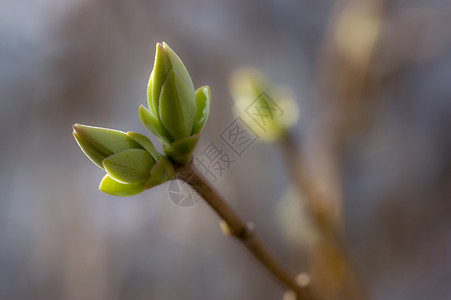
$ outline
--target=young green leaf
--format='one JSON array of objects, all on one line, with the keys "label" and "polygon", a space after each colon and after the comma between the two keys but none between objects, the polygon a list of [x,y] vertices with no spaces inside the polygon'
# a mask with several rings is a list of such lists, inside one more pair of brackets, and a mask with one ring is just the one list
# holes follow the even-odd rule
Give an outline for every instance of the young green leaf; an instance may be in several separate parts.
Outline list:
[{"label": "young green leaf", "polygon": [[99,190],[108,194],[115,196],[121,197],[132,196],[140,193],[145,190],[145,181],[138,182],[129,184],[120,183],[113,179],[107,175],[105,175],[102,180],[99,186]]},{"label": "young green leaf", "polygon": [[211,98],[211,92],[209,86],[203,86],[196,90],[195,95],[196,99],[197,109],[195,120],[193,128],[193,134],[196,134],[200,132],[205,124],[208,118],[210,110]]},{"label": "young green leaf", "polygon": [[175,52],[171,49],[167,43],[163,42],[164,49],[165,49],[170,61],[172,69],[174,69],[184,80],[190,89],[194,91],[194,88],[192,80],[185,66],[182,61]]},{"label": "young green leaf", "polygon": [[151,75],[148,88],[148,93],[149,91],[148,98],[149,106],[153,113],[157,116],[159,109],[159,99],[162,87],[166,79],[168,74],[171,69],[171,64],[167,53],[163,45],[157,42],[156,47],[156,51],[154,64],[154,68]]},{"label": "young green leaf", "polygon": [[176,140],[178,139],[187,137],[191,135],[195,117],[196,115],[196,105],[194,92],[188,86],[180,75],[172,69],[162,87],[162,91],[160,95],[159,107],[160,119],[164,126]]},{"label": "young green leaf", "polygon": [[149,110],[142,105],[141,105],[139,109],[139,116],[142,123],[146,128],[158,138],[159,138],[160,142],[164,144],[169,144],[174,140],[170,133],[167,130],[159,121]]},{"label": "young green leaf", "polygon": [[121,183],[133,183],[148,180],[150,176],[150,171],[155,163],[152,157],[146,150],[138,149],[129,149],[113,155],[103,160],[103,166],[111,178]]},{"label": "young green leaf", "polygon": [[163,155],[158,162],[154,165],[151,171],[151,176],[149,180],[146,184],[146,188],[150,188],[168,181],[174,178],[175,173],[172,162],[167,158]]},{"label": "young green leaf", "polygon": [[155,162],[159,160],[161,156],[160,155],[156,150],[154,146],[148,137],[142,134],[135,132],[127,132],[126,134],[128,135],[144,147],[144,149],[148,151],[151,155]]}]

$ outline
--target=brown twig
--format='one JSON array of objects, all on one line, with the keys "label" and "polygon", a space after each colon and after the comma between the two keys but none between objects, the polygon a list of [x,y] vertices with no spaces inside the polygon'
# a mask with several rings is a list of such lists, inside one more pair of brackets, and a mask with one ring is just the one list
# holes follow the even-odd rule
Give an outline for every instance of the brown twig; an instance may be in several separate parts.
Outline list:
[{"label": "brown twig", "polygon": [[219,194],[203,176],[198,171],[191,163],[188,166],[176,166],[176,178],[184,181],[197,191],[214,211],[218,214],[221,219],[227,224],[231,234],[248,249],[277,280],[285,286],[296,293],[299,300],[312,300],[316,299],[310,292],[309,288],[300,286],[296,283],[295,278],[282,267],[280,265],[273,256],[263,245],[253,232],[249,230],[236,214],[232,211]]}]

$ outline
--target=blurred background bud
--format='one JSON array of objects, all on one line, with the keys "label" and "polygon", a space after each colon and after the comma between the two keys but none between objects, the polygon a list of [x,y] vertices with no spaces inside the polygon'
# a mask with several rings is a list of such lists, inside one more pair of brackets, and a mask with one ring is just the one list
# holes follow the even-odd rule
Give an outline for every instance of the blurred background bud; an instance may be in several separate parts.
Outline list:
[{"label": "blurred background bud", "polygon": [[233,72],[230,77],[230,89],[235,105],[235,112],[240,117],[252,128],[263,141],[273,141],[279,138],[298,121],[299,113],[299,109],[298,105],[294,100],[292,90],[286,86],[274,86],[263,73],[254,68],[247,67],[241,68]]}]

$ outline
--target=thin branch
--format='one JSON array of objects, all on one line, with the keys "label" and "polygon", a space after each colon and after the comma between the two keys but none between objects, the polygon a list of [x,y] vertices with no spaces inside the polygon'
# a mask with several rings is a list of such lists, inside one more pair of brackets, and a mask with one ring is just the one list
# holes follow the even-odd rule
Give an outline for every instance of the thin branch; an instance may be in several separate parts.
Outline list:
[{"label": "thin branch", "polygon": [[263,245],[260,241],[245,225],[233,211],[232,211],[219,194],[203,176],[198,171],[192,164],[185,166],[177,166],[176,169],[177,178],[183,180],[198,192],[214,211],[218,214],[221,219],[227,223],[231,234],[249,250],[266,268],[281,283],[297,294],[299,300],[315,300],[308,287],[302,287],[297,284],[294,277],[285,270],[276,260],[273,256]]},{"label": "thin branch", "polygon": [[307,172],[307,167],[303,159],[299,148],[294,141],[291,135],[287,132],[280,141],[284,159],[289,172],[294,182],[298,192],[305,200],[311,221],[318,231],[319,237],[315,248],[313,254],[320,263],[321,267],[326,268],[323,271],[336,275],[341,274],[341,276],[334,276],[334,281],[338,284],[341,280],[344,290],[342,291],[348,299],[362,300],[367,298],[366,294],[362,288],[362,284],[358,279],[352,266],[342,241],[342,219],[340,213],[336,212],[328,199],[325,199],[312,179]]},{"label": "thin branch", "polygon": [[284,161],[290,175],[300,195],[303,195],[305,200],[307,203],[307,207],[314,223],[323,234],[327,235],[327,238],[331,238],[336,239],[340,234],[342,225],[340,216],[334,209],[330,202],[324,200],[321,192],[308,173],[308,169],[306,164],[302,158],[302,155],[299,148],[294,141],[290,133],[286,132],[280,140],[281,149],[283,154]]}]

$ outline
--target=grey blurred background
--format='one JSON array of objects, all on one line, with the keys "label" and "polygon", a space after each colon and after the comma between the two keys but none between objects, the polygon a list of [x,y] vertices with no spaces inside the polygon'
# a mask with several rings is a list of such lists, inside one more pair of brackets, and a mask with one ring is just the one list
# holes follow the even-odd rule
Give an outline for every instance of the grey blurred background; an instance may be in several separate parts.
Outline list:
[{"label": "grey blurred background", "polygon": [[[322,177],[320,148],[331,115],[341,111],[342,103],[334,100],[338,90],[332,82],[354,73],[341,73],[347,61],[335,52],[334,21],[343,6],[352,8],[360,2],[312,0],[216,1],[71,0],[59,1],[30,0],[26,1],[2,0],[0,4],[0,124],[2,135],[0,153],[0,300],[33,299],[282,299],[284,289],[236,242],[223,236],[219,229],[217,216],[203,202],[184,210],[168,200],[166,184],[130,198],[115,198],[99,192],[97,188],[103,173],[84,156],[73,139],[71,126],[74,122],[146,133],[138,118],[138,106],[146,102],[146,85],[153,63],[155,42],[166,41],[180,55],[191,74],[195,86],[210,85],[213,94],[210,118],[198,147],[208,145],[234,118],[227,78],[236,67],[250,65],[259,68],[275,83],[289,85],[293,90],[301,110],[300,119],[293,131],[296,141],[306,147],[312,171]],[[382,24],[373,64],[377,93],[372,93],[363,119],[340,146],[339,189],[342,193],[347,247],[357,270],[372,298],[386,300],[451,299],[451,4],[447,1],[398,1],[384,2],[379,18]],[[286,196],[290,183],[278,146],[257,142],[236,165],[232,166],[215,186],[244,220],[254,222],[258,234],[286,267],[293,273],[305,271],[309,262],[304,246],[295,236],[303,234],[302,222],[297,214],[289,214],[290,199]],[[344,43],[358,52],[362,48],[358,38]]]}]

